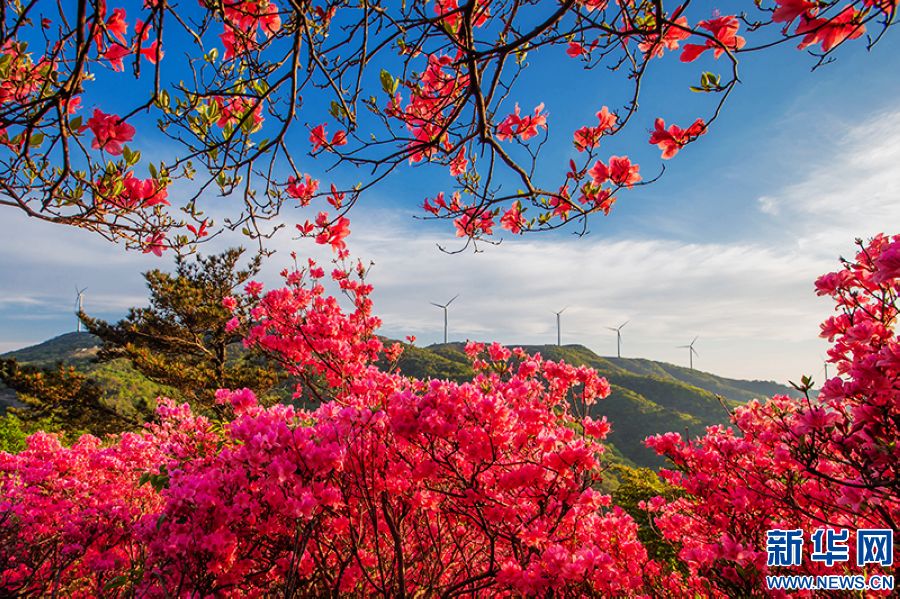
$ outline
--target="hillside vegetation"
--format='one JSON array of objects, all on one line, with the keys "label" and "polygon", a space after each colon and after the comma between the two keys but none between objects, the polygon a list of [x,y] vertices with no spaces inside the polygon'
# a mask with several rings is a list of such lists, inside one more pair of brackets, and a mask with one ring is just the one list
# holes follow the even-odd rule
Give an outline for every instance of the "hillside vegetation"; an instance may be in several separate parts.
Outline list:
[{"label": "hillside vegetation", "polygon": [[[777,394],[797,395],[792,389],[769,381],[750,381],[730,379],[666,363],[643,359],[602,357],[582,345],[523,346],[529,353],[541,353],[545,358],[590,366],[608,379],[612,388],[611,396],[593,406],[592,417],[607,416],[613,427],[608,441],[616,461],[655,468],[662,466],[664,461],[643,445],[643,439],[652,434],[670,431],[684,432],[690,436],[702,435],[708,425],[728,423],[728,409],[747,401]],[[146,405],[159,395],[166,395],[170,391],[146,379],[122,359],[100,364],[94,361],[100,340],[87,333],[68,333],[34,346],[5,354],[22,362],[42,366],[63,362],[91,374],[105,388],[107,403],[120,408]],[[462,344],[450,343],[423,347],[408,346],[397,365],[404,374],[421,378],[444,378],[457,381],[471,379],[472,372]],[[290,396],[285,388],[284,397]]]}]

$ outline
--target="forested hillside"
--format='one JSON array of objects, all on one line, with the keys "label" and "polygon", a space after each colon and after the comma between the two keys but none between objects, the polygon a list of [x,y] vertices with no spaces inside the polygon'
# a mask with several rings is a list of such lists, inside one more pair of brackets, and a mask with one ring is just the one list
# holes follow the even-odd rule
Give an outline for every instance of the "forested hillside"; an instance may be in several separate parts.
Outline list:
[{"label": "forested hillside", "polygon": [[[643,359],[602,357],[581,345],[524,346],[529,353],[541,353],[545,358],[593,367],[612,384],[611,396],[593,406],[592,417],[606,416],[613,426],[608,440],[615,457],[629,463],[658,468],[664,461],[642,443],[647,436],[670,431],[685,432],[692,436],[702,435],[708,425],[728,422],[728,409],[754,398],[762,398],[777,394],[797,394],[791,389],[773,382],[735,380],[666,363]],[[104,387],[109,405],[127,409],[128,404],[142,405],[168,390],[147,380],[121,359],[99,364],[94,361],[99,343],[97,338],[87,333],[68,333],[34,346],[6,354],[28,364],[47,366],[62,362],[89,373]],[[398,364],[402,373],[421,378],[444,378],[461,381],[471,378],[472,372],[461,343],[449,343],[422,347],[408,346]],[[286,388],[283,396],[290,397]]]}]

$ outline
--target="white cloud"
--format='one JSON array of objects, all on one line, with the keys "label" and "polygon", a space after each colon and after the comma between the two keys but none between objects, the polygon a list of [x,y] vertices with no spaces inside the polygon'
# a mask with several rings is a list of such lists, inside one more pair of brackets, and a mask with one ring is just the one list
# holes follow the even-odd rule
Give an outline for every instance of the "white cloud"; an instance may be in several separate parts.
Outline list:
[{"label": "white cloud", "polygon": [[779,205],[777,200],[770,196],[762,196],[757,199],[760,211],[766,214],[777,216],[779,213]]},{"label": "white cloud", "polygon": [[811,164],[785,162],[785,169],[793,169],[795,181],[772,197],[759,199],[761,211],[772,206],[782,218],[786,232],[809,252],[817,251],[833,256],[839,253],[850,253],[853,238],[870,236],[900,223],[900,137],[900,110],[879,113],[860,123],[832,124],[831,147],[823,148],[817,161]]},{"label": "white cloud", "polygon": [[[581,343],[607,356],[615,353],[615,334],[604,328],[631,319],[623,334],[623,355],[687,363],[685,351],[677,348],[699,334],[697,368],[735,377],[789,379],[804,373],[820,374],[824,342],[817,339],[818,325],[832,307],[811,291],[815,276],[837,267],[836,256],[852,252],[852,240],[900,222],[900,113],[892,111],[857,125],[845,125],[812,162],[786,156],[781,165],[795,174],[790,186],[769,190],[757,200],[759,209],[770,216],[764,229],[742,231],[741,242],[707,242],[701,233],[679,239],[525,237],[508,240],[479,254],[446,255],[437,249],[437,243],[458,247],[400,212],[359,207],[351,216],[350,246],[356,256],[376,262],[371,274],[376,312],[384,320],[384,334],[399,337],[414,333],[423,345],[442,338],[442,312],[429,304],[461,294],[450,308],[450,338],[494,339],[511,344],[553,343],[557,337],[554,312],[568,305],[562,317],[563,343]],[[6,213],[8,235],[0,259],[2,288],[17,290],[0,301],[0,337],[38,341],[50,336],[44,328],[17,326],[7,309],[68,312],[74,300],[74,285],[87,286],[86,308],[108,313],[146,302],[141,270],[171,266],[171,262],[115,249],[88,234],[59,227],[50,236],[46,225]],[[280,250],[266,265],[264,279],[269,286],[277,284],[277,272],[288,263],[289,248],[328,261],[328,251],[311,243],[292,241],[289,233],[276,240]],[[203,250],[209,252],[240,242],[237,238],[223,238]]]}]

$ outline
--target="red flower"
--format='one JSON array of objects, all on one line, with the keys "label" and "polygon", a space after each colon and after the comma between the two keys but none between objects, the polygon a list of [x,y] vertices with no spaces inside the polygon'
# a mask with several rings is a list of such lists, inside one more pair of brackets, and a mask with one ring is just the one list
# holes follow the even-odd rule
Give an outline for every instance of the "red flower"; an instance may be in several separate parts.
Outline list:
[{"label": "red flower", "polygon": [[607,105],[603,107],[596,115],[598,119],[598,125],[595,127],[582,127],[574,133],[573,142],[577,150],[580,152],[586,149],[594,149],[598,144],[603,134],[610,132],[615,128],[617,121],[617,114],[609,112]]},{"label": "red flower", "polygon": [[679,43],[691,36],[686,17],[682,16],[676,20],[674,25],[670,25],[665,29],[661,41],[656,34],[646,36],[645,40],[639,44],[639,49],[644,52],[650,54],[650,57],[662,57],[665,50],[673,51],[679,49]]},{"label": "red flower", "polygon": [[126,11],[121,8],[116,8],[113,13],[106,22],[106,27],[107,31],[119,40],[123,45],[126,44],[127,24],[125,21]]},{"label": "red flower", "polygon": [[113,155],[120,155],[122,151],[122,144],[133,139],[135,128],[124,122],[116,115],[103,113],[100,109],[95,109],[92,118],[87,121],[87,126],[96,135],[92,143],[92,148],[104,150]]},{"label": "red flower", "polygon": [[207,219],[205,219],[201,222],[199,227],[195,227],[189,223],[186,228],[191,231],[197,238],[201,238],[208,235],[207,228]]},{"label": "red flower", "polygon": [[740,24],[735,16],[725,16],[698,23],[698,26],[711,32],[718,42],[707,39],[704,45],[690,44],[685,45],[680,58],[681,62],[691,62],[708,50],[713,49],[715,58],[719,58],[726,50],[737,50],[743,47],[747,41],[742,37],[737,35]]},{"label": "red flower", "polygon": [[129,49],[122,45],[116,43],[111,45],[103,54],[104,58],[109,61],[111,66],[114,71],[121,72],[124,70],[123,58],[131,53]]},{"label": "red flower", "polygon": [[597,185],[601,185],[609,179],[609,169],[603,162],[598,160],[592,168],[587,172],[591,177],[594,184]]},{"label": "red flower", "polygon": [[346,131],[340,130],[333,135],[330,145],[333,147],[342,146],[347,144],[347,136]]},{"label": "red flower", "polygon": [[860,16],[851,5],[849,6],[838,15],[830,19],[820,19],[803,16],[796,32],[798,34],[805,34],[804,38],[798,46],[800,50],[812,45],[821,44],[822,52],[827,52],[846,40],[860,38],[865,32],[865,27],[860,20]]},{"label": "red flower", "polygon": [[706,132],[706,126],[703,119],[698,119],[687,129],[683,129],[673,124],[666,130],[665,121],[661,118],[657,118],[655,124],[655,129],[651,134],[649,142],[656,145],[663,151],[662,158],[667,159],[671,158],[684,146]]},{"label": "red flower", "polygon": [[309,140],[312,145],[312,152],[315,152],[327,145],[327,133],[325,129],[325,124],[320,124],[312,129],[309,138]]},{"label": "red flower", "polygon": [[328,216],[323,211],[317,220],[317,224],[322,227],[322,230],[316,238],[316,242],[323,245],[327,244],[331,246],[333,250],[337,251],[346,250],[346,245],[344,239],[350,234],[349,223],[349,219],[343,216],[339,217],[336,221],[330,224],[324,222]]},{"label": "red flower", "polygon": [[149,240],[145,240],[143,249],[143,253],[152,253],[159,257],[167,248],[165,245],[165,235],[161,232],[156,232],[151,236]]},{"label": "red flower", "polygon": [[507,116],[502,122],[497,125],[497,138],[501,141],[505,141],[517,136],[526,141],[537,135],[540,127],[547,129],[546,114],[542,113],[545,105],[541,103],[534,110],[533,115],[522,117],[520,115],[520,108],[518,104],[515,104],[514,113]]},{"label": "red flower", "polygon": [[129,199],[134,205],[144,207],[151,207],[157,205],[169,205],[167,198],[167,190],[165,186],[161,186],[158,182],[153,179],[142,180],[135,177],[129,172],[124,181],[125,189]]},{"label": "red flower", "polygon": [[641,180],[639,172],[639,165],[632,164],[628,157],[611,156],[610,160],[609,169],[609,178],[618,185],[630,188]]},{"label": "red flower", "polygon": [[450,172],[451,176],[458,176],[466,172],[468,161],[465,156],[465,148],[461,148],[455,157],[449,162]]},{"label": "red flower", "polygon": [[299,200],[302,205],[306,206],[317,192],[319,184],[319,181],[310,177],[310,175],[305,175],[303,179],[299,180],[294,177],[290,177],[287,182],[286,191],[290,196]]},{"label": "red flower", "polygon": [[156,39],[151,45],[145,48],[141,49],[141,53],[147,60],[153,64],[157,64],[158,60],[163,58],[164,54],[160,48],[159,50],[159,43]]},{"label": "red flower", "polygon": [[584,48],[580,43],[572,41],[573,42],[569,42],[567,52],[568,57],[577,58],[584,54]]},{"label": "red flower", "polygon": [[817,11],[817,4],[809,0],[774,0],[779,6],[774,11],[772,15],[773,22],[785,22],[789,23],[801,15],[810,17],[815,15]]},{"label": "red flower", "polygon": [[514,234],[518,234],[521,233],[526,224],[525,220],[522,215],[520,202],[516,202],[504,213],[500,220],[500,224],[502,228],[507,230]]}]

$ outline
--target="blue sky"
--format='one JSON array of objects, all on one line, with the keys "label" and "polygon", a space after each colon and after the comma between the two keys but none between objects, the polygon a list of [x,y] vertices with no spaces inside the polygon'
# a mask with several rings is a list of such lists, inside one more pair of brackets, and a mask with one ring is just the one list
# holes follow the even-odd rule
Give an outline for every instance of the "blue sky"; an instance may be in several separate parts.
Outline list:
[{"label": "blue sky", "polygon": [[[440,339],[441,312],[428,303],[461,294],[449,312],[451,339],[495,339],[508,344],[555,342],[555,311],[568,306],[563,316],[563,343],[581,343],[606,356],[615,352],[615,334],[604,328],[630,320],[623,332],[623,355],[687,363],[685,350],[676,348],[698,335],[696,367],[722,375],[784,381],[804,373],[821,374],[825,343],[817,339],[818,325],[832,307],[811,291],[815,276],[837,267],[837,255],[851,253],[853,240],[900,224],[900,81],[895,58],[900,54],[900,37],[893,30],[868,54],[860,43],[845,46],[837,62],[810,73],[814,58],[788,48],[742,58],[742,82],[711,132],[667,164],[667,172],[659,183],[621,195],[610,217],[592,219],[588,236],[578,239],[571,231],[509,239],[478,254],[445,255],[435,245],[453,243],[451,226],[413,220],[423,197],[436,194],[434,169],[404,169],[368,194],[352,214],[352,253],[374,263],[375,306],[388,336],[416,335],[422,345]],[[31,221],[13,210],[3,210],[0,259],[0,351],[16,348],[74,329],[74,286],[88,287],[84,305],[90,313],[113,319],[147,300],[140,271],[172,265],[170,260],[125,252],[85,232]],[[623,91],[609,75],[584,75],[573,61],[535,62],[518,98],[525,111],[543,99],[550,114],[551,134],[543,164],[562,169],[572,153],[569,135],[605,103],[615,107]],[[717,66],[712,62],[687,67],[670,58],[655,64],[642,98],[641,111],[628,132],[603,149],[610,154],[628,153],[649,176],[659,163],[659,151],[645,142],[655,115],[683,124],[702,114],[706,100],[686,90],[701,68]],[[269,260],[262,280],[273,286],[290,250],[328,259],[322,248],[284,236],[273,241],[279,252]],[[241,242],[233,238],[214,241],[205,252]],[[285,216],[289,222],[309,216],[296,211]]]}]

